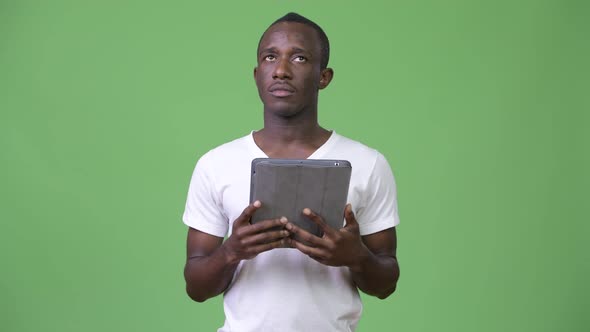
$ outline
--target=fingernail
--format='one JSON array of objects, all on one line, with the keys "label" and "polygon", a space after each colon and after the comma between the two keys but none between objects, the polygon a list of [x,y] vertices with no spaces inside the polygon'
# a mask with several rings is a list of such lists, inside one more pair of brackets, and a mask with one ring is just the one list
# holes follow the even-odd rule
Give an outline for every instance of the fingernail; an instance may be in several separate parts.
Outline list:
[{"label": "fingernail", "polygon": [[288,222],[287,218],[283,216],[283,217],[280,218],[280,222],[286,224]]},{"label": "fingernail", "polygon": [[308,215],[312,214],[311,213],[311,210],[308,208],[304,208],[303,210],[303,214]]},{"label": "fingernail", "polygon": [[260,207],[261,206],[261,202],[258,200],[256,201],[252,204],[256,207]]}]

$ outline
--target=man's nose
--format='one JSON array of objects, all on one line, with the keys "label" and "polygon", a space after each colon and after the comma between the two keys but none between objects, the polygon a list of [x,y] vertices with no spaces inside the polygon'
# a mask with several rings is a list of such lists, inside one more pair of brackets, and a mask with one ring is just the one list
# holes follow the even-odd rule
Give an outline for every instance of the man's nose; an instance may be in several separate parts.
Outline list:
[{"label": "man's nose", "polygon": [[287,59],[277,59],[277,62],[273,72],[273,78],[276,79],[288,79],[292,78],[292,75],[289,60]]}]

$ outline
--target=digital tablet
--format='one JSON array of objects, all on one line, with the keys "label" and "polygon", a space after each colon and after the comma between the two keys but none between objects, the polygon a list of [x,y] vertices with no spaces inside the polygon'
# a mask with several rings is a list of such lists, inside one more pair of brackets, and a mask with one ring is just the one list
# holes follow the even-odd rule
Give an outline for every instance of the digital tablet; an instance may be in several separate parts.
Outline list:
[{"label": "digital tablet", "polygon": [[341,228],[344,224],[344,210],[346,203],[351,173],[351,164],[345,160],[289,159],[257,158],[252,161],[251,174],[250,203],[258,200],[263,204],[253,215],[251,222],[255,223],[263,220],[279,218],[285,216],[288,220],[311,233],[321,237],[322,233],[321,228],[311,220],[302,214],[303,208],[308,208],[320,215],[327,224],[336,229]]}]

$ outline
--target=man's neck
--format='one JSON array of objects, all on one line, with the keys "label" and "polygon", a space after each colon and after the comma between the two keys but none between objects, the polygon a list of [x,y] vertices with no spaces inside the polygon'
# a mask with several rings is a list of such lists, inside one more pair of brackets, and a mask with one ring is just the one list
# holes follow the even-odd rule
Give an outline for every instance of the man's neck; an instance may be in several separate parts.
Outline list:
[{"label": "man's neck", "polygon": [[254,133],[254,139],[256,143],[269,157],[278,158],[293,158],[302,159],[306,158],[321,146],[329,139],[331,132],[321,127],[317,121],[317,117],[305,119],[301,118],[284,118],[269,116],[265,113],[264,124],[264,128]]}]

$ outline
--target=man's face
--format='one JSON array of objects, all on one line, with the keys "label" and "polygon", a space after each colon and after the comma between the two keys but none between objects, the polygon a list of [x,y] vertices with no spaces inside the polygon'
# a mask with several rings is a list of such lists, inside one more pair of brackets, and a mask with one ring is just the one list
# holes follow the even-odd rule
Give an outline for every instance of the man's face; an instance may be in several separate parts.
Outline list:
[{"label": "man's face", "polygon": [[322,72],[320,68],[321,58],[321,48],[319,38],[316,31],[311,27],[300,23],[290,22],[281,22],[270,27],[263,36],[258,49],[257,67],[253,72],[260,97],[266,109],[284,116],[293,116],[308,107],[317,104],[318,90],[328,85],[322,77]]}]

